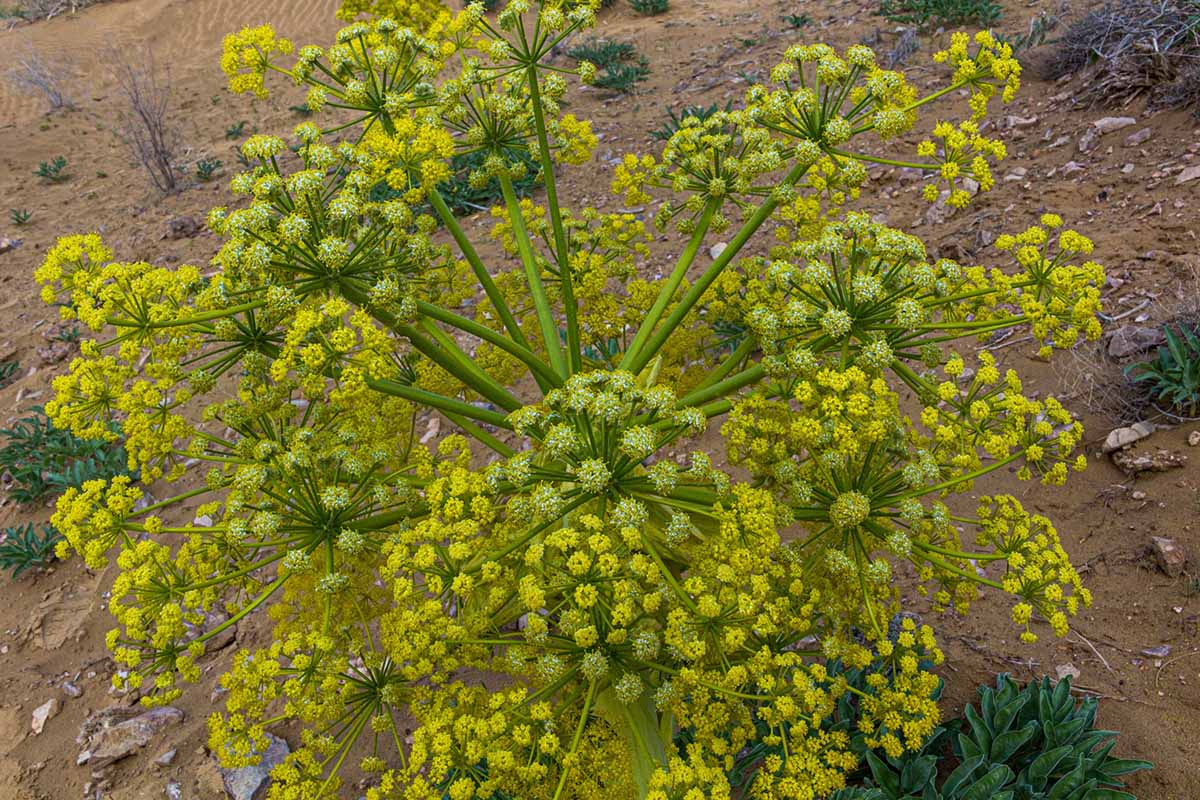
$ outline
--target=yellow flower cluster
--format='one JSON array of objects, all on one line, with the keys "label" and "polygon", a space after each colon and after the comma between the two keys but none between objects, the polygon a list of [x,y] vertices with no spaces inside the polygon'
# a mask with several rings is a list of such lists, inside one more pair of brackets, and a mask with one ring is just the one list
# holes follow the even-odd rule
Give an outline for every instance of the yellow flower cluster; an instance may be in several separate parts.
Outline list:
[{"label": "yellow flower cluster", "polygon": [[[1054,398],[1026,397],[1019,377],[985,350],[967,363],[955,343],[1026,327],[1046,355],[1097,335],[1103,269],[1089,260],[1092,244],[1053,215],[996,243],[1016,264],[992,269],[929,257],[921,240],[843,207],[861,196],[870,163],[921,169],[952,207],[989,188],[1005,145],[981,133],[990,97],[1011,98],[1021,74],[1009,47],[987,34],[950,37],[948,82],[926,95],[864,47],[794,46],[738,109],[685,119],[660,153],[620,158],[611,188],[647,212],[567,208],[557,173],[589,159],[599,142],[588,122],[564,111],[568,74],[553,63],[560,42],[595,23],[596,3],[513,1],[490,17],[479,3],[453,15],[427,0],[344,0],[344,26],[329,45],[294,48],[266,25],[229,35],[221,63],[233,91],[265,95],[268,71],[288,75],[314,114],[286,137],[256,133],[241,145],[246,167],[230,180],[231,201],[207,217],[221,244],[207,269],[118,262],[96,234],[62,238],[35,273],[45,299],[92,331],[46,407],[54,422],[84,437],[123,441],[138,477],[86,483],[62,496],[52,521],[89,566],[118,565],[110,606],[117,687],[153,704],[178,698],[213,638],[258,612],[273,623],[271,639],[238,655],[222,679],[227,709],[209,719],[210,747],[228,767],[260,759],[273,724],[295,724],[300,745],[273,773],[271,800],[334,797],[354,764],[371,800],[815,800],[833,795],[860,765],[861,743],[894,757],[920,748],[938,721],[935,635],[903,610],[893,565],[910,562],[933,609],[966,612],[981,585],[1013,596],[1012,619],[1029,641],[1043,620],[1059,636],[1089,598],[1051,523],[1007,496],[985,497],[973,517],[946,504],[1002,468],[1056,485],[1082,464],[1080,423]],[[458,155],[476,156],[470,184],[500,186],[490,248],[477,247],[443,194]],[[914,127],[926,103],[967,92],[967,119],[936,124],[914,163],[876,155],[858,144],[864,133],[892,143]],[[668,263],[658,264],[649,219],[687,238]],[[157,502],[144,487],[196,473],[196,479]],[[515,180],[536,177],[536,198],[518,199]]]}]

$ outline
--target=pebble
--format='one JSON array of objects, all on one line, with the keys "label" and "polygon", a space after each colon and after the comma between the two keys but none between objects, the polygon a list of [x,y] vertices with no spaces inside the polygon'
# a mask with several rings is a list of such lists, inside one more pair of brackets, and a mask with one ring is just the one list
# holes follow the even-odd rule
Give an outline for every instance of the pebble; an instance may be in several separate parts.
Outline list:
[{"label": "pebble", "polygon": [[182,800],[183,796],[181,783],[172,780],[167,783],[165,789],[165,793],[168,800]]},{"label": "pebble", "polygon": [[261,789],[269,783],[271,770],[288,756],[290,749],[285,740],[268,733],[269,745],[259,764],[237,769],[220,769],[226,793],[234,800],[256,800]]},{"label": "pebble", "polygon": [[718,242],[711,246],[708,252],[710,257],[715,260],[722,254],[727,247],[727,243],[723,242]]},{"label": "pebble", "polygon": [[1097,120],[1092,123],[1093,127],[1102,135],[1114,132],[1136,124],[1137,120],[1132,117],[1122,116],[1124,117],[1107,117]]},{"label": "pebble", "polygon": [[1180,185],[1200,178],[1200,163],[1185,169],[1176,176],[1175,184]]},{"label": "pebble", "polygon": [[172,748],[158,755],[154,760],[154,764],[161,766],[169,766],[174,760],[177,753],[176,749]]},{"label": "pebble", "polygon": [[1182,547],[1172,538],[1154,536],[1152,540],[1155,557],[1160,569],[1170,577],[1174,578],[1181,574],[1186,563],[1186,554]]},{"label": "pebble", "polygon": [[1148,436],[1154,431],[1153,423],[1140,421],[1130,426],[1114,429],[1108,435],[1102,447],[1102,453],[1111,453],[1128,446]]},{"label": "pebble", "polygon": [[32,713],[31,728],[34,735],[39,735],[43,732],[46,722],[58,714],[60,709],[60,705],[57,698],[52,698],[36,708]]},{"label": "pebble", "polygon": [[1188,445],[1193,447],[1200,446],[1200,430],[1195,430],[1189,433],[1187,441]]},{"label": "pebble", "polygon": [[1143,144],[1151,138],[1153,132],[1151,128],[1147,127],[1127,136],[1125,140],[1125,146],[1134,147]]}]

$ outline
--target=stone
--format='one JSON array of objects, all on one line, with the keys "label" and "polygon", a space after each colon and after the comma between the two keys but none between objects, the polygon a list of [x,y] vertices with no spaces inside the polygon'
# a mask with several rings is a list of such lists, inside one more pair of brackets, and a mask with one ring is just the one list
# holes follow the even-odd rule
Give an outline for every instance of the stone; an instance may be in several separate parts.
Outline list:
[{"label": "stone", "polygon": [[1101,136],[1136,124],[1137,120],[1132,117],[1106,117],[1092,122],[1093,127]]},{"label": "stone", "polygon": [[1108,454],[1124,448],[1150,435],[1154,430],[1153,423],[1140,421],[1130,426],[1114,429],[1108,435],[1102,447],[1102,452]]},{"label": "stone", "polygon": [[83,724],[77,742],[86,745],[87,761],[102,765],[114,762],[131,755],[148,744],[157,733],[169,726],[183,722],[185,714],[180,709],[170,706],[155,708],[140,714],[140,707],[110,706],[91,715]]},{"label": "stone", "polygon": [[1182,547],[1173,539],[1165,537],[1154,536],[1152,542],[1156,561],[1160,569],[1170,577],[1174,578],[1181,574],[1186,563],[1186,554]]},{"label": "stone", "polygon": [[60,705],[57,698],[52,698],[36,708],[32,713],[31,728],[34,735],[39,735],[43,732],[46,722],[58,714],[60,709]]},{"label": "stone", "polygon": [[168,220],[166,238],[175,240],[185,238],[190,238],[195,236],[201,231],[202,227],[198,221],[193,217],[189,216],[180,216]]},{"label": "stone", "polygon": [[1014,115],[1009,115],[1005,117],[1006,126],[1010,128],[1025,128],[1033,126],[1039,122],[1037,116],[1027,117],[1022,117]]},{"label": "stone", "polygon": [[1163,333],[1157,328],[1133,325],[1123,325],[1110,335],[1107,350],[1109,356],[1114,358],[1122,359],[1151,349],[1164,342]]},{"label": "stone", "polygon": [[1200,178],[1200,164],[1186,168],[1176,176],[1175,184],[1180,185]]},{"label": "stone", "polygon": [[172,748],[161,753],[154,759],[154,764],[161,766],[169,766],[174,760],[177,753],[176,749]]},{"label": "stone", "polygon": [[172,780],[167,782],[165,789],[165,794],[168,800],[182,800],[183,796],[182,788],[181,784],[177,781]]},{"label": "stone", "polygon": [[67,681],[62,684],[62,689],[65,694],[73,698],[78,698],[82,696],[82,690],[77,686],[69,681]]},{"label": "stone", "polygon": [[723,242],[717,242],[709,248],[709,257],[716,260],[724,251],[727,247],[727,243]]},{"label": "stone", "polygon": [[1077,667],[1069,663],[1067,664],[1057,665],[1055,668],[1056,675],[1059,681],[1068,677],[1073,680],[1078,679],[1081,673]]},{"label": "stone", "polygon": [[[188,630],[185,636],[185,641],[192,641],[214,630],[227,623],[229,619],[229,614],[217,607],[208,611],[205,615],[203,623],[199,625],[192,625],[186,622]],[[238,629],[235,623],[224,629],[204,641],[205,653],[210,654],[227,647],[235,641]]]},{"label": "stone", "polygon": [[1120,449],[1111,453],[1110,457],[1114,464],[1130,476],[1135,476],[1143,472],[1164,472],[1172,469],[1185,467],[1187,460],[1186,456],[1166,450],[1159,449],[1152,453],[1138,453],[1131,449]]},{"label": "stone", "polygon": [[1189,433],[1187,441],[1188,445],[1193,447],[1200,446],[1200,430],[1195,430]]},{"label": "stone", "polygon": [[1072,160],[1063,166],[1061,171],[1063,175],[1073,175],[1085,171],[1085,168],[1077,162]]},{"label": "stone", "polygon": [[1153,133],[1152,128],[1147,127],[1127,136],[1125,140],[1125,145],[1131,147],[1135,147],[1143,144],[1150,139]]},{"label": "stone", "polygon": [[237,769],[220,769],[225,790],[232,800],[260,800],[265,796],[270,780],[270,771],[288,756],[290,749],[286,741],[268,733],[269,745],[259,764]]},{"label": "stone", "polygon": [[13,250],[21,245],[21,240],[12,238],[0,237],[0,254]]}]

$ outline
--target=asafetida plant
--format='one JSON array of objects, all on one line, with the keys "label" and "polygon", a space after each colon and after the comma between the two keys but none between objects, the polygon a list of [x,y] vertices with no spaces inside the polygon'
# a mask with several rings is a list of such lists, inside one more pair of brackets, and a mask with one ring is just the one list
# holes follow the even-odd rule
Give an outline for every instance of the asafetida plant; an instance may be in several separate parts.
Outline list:
[{"label": "asafetida plant", "polygon": [[[593,6],[515,2],[489,17],[478,4],[409,29],[387,16],[350,23],[330,45],[295,48],[265,25],[228,36],[223,63],[234,90],[265,95],[268,74],[305,87],[312,116],[285,138],[258,134],[242,145],[247,168],[230,181],[235,207],[213,209],[207,223],[225,241],[206,269],[121,262],[93,233],[60,239],[36,274],[46,298],[92,332],[46,410],[75,435],[123,441],[138,477],[89,482],[62,497],[52,522],[92,568],[115,556],[120,570],[109,605],[119,624],[109,637],[122,686],[152,705],[178,697],[210,638],[261,610],[274,626],[270,645],[238,653],[224,678],[227,708],[210,719],[210,747],[229,766],[255,761],[272,724],[299,723],[301,744],[274,773],[271,799],[337,797],[351,766],[372,799],[629,798],[668,800],[735,797],[729,775],[739,752],[762,754],[736,796],[807,799],[831,795],[860,764],[851,736],[894,756],[919,748],[940,720],[931,665],[941,660],[931,627],[910,621],[888,633],[900,609],[893,564],[910,562],[934,607],[966,613],[981,586],[1012,596],[1014,621],[1027,641],[1045,626],[1060,635],[1089,598],[1051,523],[1006,494],[954,500],[999,469],[1058,485],[1083,464],[1080,424],[1054,398],[1035,399],[986,352],[968,362],[954,345],[1010,328],[1028,329],[1046,354],[1096,335],[1102,268],[1087,259],[1092,244],[1048,213],[1036,227],[1003,238],[993,269],[929,258],[920,240],[843,209],[868,183],[867,163],[907,165],[928,175],[927,197],[964,206],[968,175],[986,191],[1005,146],[980,132],[990,101],[1012,98],[1020,67],[990,34],[955,34],[936,60],[948,69],[943,86],[923,97],[900,73],[881,69],[868,47],[795,46],[736,109],[685,120],[657,155],[627,155],[612,183],[623,204],[657,204],[653,224],[682,238],[665,278],[645,279],[652,231],[632,215],[569,207],[556,173],[588,160],[597,141],[588,123],[561,109],[571,77],[595,78],[589,62],[566,72],[551,51],[595,21]],[[479,179],[499,182],[492,249],[480,248],[448,207],[442,191],[453,157],[481,153]],[[932,103],[969,94],[960,122],[940,121],[912,156],[870,156],[865,140],[896,141]],[[515,196],[531,156],[542,187],[536,199]],[[423,446],[416,432],[434,414],[445,434]],[[870,675],[859,687],[826,666],[834,662]],[[229,621],[195,636],[213,606]],[[714,260],[698,257],[718,235],[729,243]],[[920,407],[902,411],[899,391],[914,391]],[[718,447],[697,439],[708,428],[721,432]],[[204,514],[212,526],[177,523]]]}]

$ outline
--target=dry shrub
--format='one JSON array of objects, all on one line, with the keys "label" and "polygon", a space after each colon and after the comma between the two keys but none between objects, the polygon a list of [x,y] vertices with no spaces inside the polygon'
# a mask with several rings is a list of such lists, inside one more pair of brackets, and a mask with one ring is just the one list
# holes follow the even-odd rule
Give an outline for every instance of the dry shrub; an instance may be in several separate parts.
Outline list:
[{"label": "dry shrub", "polygon": [[74,71],[72,62],[66,58],[47,59],[35,50],[32,45],[26,44],[25,48],[14,57],[12,65],[6,72],[7,80],[20,90],[30,94],[39,94],[45,97],[51,112],[74,107],[67,94],[66,83]]},{"label": "dry shrub", "polygon": [[1115,0],[1099,10],[1089,13],[1071,25],[1059,41],[1049,68],[1050,77],[1058,77],[1090,66],[1093,71],[1083,96],[1094,102],[1124,103],[1140,96],[1148,97],[1151,108],[1189,107],[1200,114],[1200,0]]},{"label": "dry shrub", "polygon": [[19,0],[15,8],[24,19],[48,19],[63,13],[73,13],[83,8],[96,4],[103,0]]},{"label": "dry shrub", "polygon": [[136,160],[142,165],[157,188],[164,192],[174,191],[178,185],[178,175],[175,165],[175,155],[179,142],[178,133],[173,119],[173,103],[169,69],[158,67],[151,51],[147,48],[141,52],[141,63],[133,62],[127,52],[114,49],[109,51],[108,60],[120,94],[125,100],[124,107],[119,110],[119,134],[129,147]]}]

